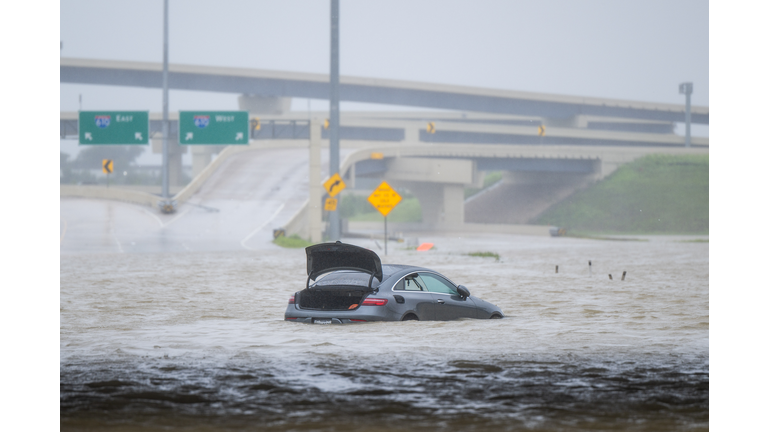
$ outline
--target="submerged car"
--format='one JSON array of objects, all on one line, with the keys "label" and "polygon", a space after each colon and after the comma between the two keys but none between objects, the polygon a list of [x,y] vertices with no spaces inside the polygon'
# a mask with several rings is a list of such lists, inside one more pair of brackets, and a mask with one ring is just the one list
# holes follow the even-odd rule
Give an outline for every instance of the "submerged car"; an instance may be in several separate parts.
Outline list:
[{"label": "submerged car", "polygon": [[502,311],[496,306],[471,295],[468,289],[462,285],[457,285],[438,272],[425,268],[406,265],[382,265],[376,252],[357,246],[338,242],[313,245],[306,248],[308,277],[305,289],[290,297],[284,320],[318,324],[340,324],[376,321],[435,320],[451,320],[461,318],[495,319],[504,317]]}]

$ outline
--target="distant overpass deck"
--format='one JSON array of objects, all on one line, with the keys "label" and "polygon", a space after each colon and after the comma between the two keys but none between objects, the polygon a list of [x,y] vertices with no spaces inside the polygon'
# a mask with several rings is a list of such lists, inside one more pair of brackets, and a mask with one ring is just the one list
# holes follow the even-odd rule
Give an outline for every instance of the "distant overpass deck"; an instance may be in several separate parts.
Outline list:
[{"label": "distant overpass deck", "polygon": [[[478,116],[467,116],[473,122],[464,122],[450,115],[433,115],[436,130],[433,134],[427,131],[425,121],[405,113],[389,118],[381,118],[365,113],[343,113],[340,125],[340,139],[346,142],[353,141],[448,143],[549,146],[554,145],[596,146],[663,147],[685,147],[684,136],[670,134],[556,127],[547,127],[545,136],[538,136],[539,121],[521,121],[506,123],[501,119],[483,119]],[[283,139],[309,139],[309,120],[298,114],[286,116],[259,116],[261,124],[259,131],[252,128],[250,138],[254,140]],[[76,139],[78,131],[77,112],[60,112],[60,139]],[[150,137],[159,139],[162,129],[161,113],[150,113]],[[169,113],[170,128],[169,138],[176,143],[178,112]],[[693,137],[691,142],[693,147],[709,147],[709,137]],[[322,139],[328,139],[328,131],[323,129]]]},{"label": "distant overpass deck", "polygon": [[[561,95],[383,79],[345,76],[340,78],[340,99],[344,101],[423,107],[439,109],[563,119],[585,116],[676,122],[685,122],[685,108],[683,104],[669,104]],[[329,75],[268,70],[171,64],[169,68],[169,88],[176,89],[287,97],[325,99],[329,97]],[[60,83],[94,84],[154,88],[162,88],[162,63],[156,63],[67,58],[60,58]],[[709,107],[693,106],[691,113],[691,122],[701,124],[709,124]]]}]

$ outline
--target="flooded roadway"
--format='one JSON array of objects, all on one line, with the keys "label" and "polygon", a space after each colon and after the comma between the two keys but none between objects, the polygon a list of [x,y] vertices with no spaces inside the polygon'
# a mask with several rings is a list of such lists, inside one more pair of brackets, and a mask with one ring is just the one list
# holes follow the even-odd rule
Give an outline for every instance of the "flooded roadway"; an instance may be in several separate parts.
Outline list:
[{"label": "flooded roadway", "polygon": [[[249,249],[187,251],[166,249],[120,253],[113,243],[81,254],[62,240],[61,271],[60,405],[62,430],[338,430],[706,430],[709,424],[709,245],[656,236],[643,243],[478,234],[470,237],[438,236],[418,239],[435,243],[436,249],[422,254],[391,243],[387,257],[371,240],[347,239],[378,252],[384,263],[405,263],[430,267],[467,286],[473,294],[500,306],[508,317],[501,320],[375,323],[341,326],[313,326],[282,321],[288,297],[307,282],[304,250],[282,249],[261,240]],[[498,252],[500,260],[466,256],[475,251]],[[62,198],[62,219],[67,212]]]}]

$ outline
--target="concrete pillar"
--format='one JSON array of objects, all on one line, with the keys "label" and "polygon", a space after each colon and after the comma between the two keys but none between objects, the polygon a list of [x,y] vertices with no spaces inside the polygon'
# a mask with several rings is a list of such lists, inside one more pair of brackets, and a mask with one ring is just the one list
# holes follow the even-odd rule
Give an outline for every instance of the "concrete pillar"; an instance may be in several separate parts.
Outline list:
[{"label": "concrete pillar", "polygon": [[192,178],[197,177],[207,165],[211,162],[211,157],[215,150],[215,148],[211,146],[192,146],[191,150],[192,156]]},{"label": "concrete pillar", "polygon": [[407,144],[417,144],[420,142],[419,127],[414,125],[414,126],[409,125],[404,128],[404,142]]},{"label": "concrete pillar", "polygon": [[[173,187],[179,187],[184,186],[182,166],[182,153],[177,151],[170,151],[169,154],[168,168],[169,172],[169,185]],[[178,145],[169,143],[169,147],[178,146]]]},{"label": "concrete pillar", "polygon": [[318,243],[322,241],[322,230],[323,226],[322,217],[323,204],[322,202],[323,190],[321,172],[321,130],[323,123],[323,119],[315,118],[310,122],[309,171],[309,199],[308,216],[310,241],[314,243]]},{"label": "concrete pillar", "polygon": [[443,213],[441,222],[450,225],[459,225],[464,223],[464,185],[446,184],[443,187]]},{"label": "concrete pillar", "polygon": [[[187,147],[189,146],[180,145],[174,140],[169,140],[168,145],[169,155],[169,186],[174,186],[176,187],[184,185],[182,167],[182,155],[187,152]],[[156,154],[162,154],[162,139],[151,139],[152,152]]]},{"label": "concrete pillar", "polygon": [[281,115],[290,111],[291,103],[291,98],[272,96],[250,95],[242,95],[238,97],[238,104],[240,109],[248,111],[252,114],[266,114]]},{"label": "concrete pillar", "polygon": [[443,184],[423,182],[409,182],[404,185],[418,198],[422,211],[422,221],[426,226],[448,225],[458,225],[464,223],[464,186],[459,184]]},{"label": "concrete pillar", "polygon": [[409,182],[404,184],[416,197],[420,203],[422,214],[422,223],[428,226],[435,226],[440,223],[443,206],[443,202],[442,185],[434,183],[420,182]]}]

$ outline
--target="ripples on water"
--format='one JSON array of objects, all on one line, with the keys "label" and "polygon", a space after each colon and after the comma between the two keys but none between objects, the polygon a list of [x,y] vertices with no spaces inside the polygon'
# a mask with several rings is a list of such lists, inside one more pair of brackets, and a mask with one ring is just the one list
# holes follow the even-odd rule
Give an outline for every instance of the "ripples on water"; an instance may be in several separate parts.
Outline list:
[{"label": "ripples on water", "polygon": [[[364,430],[409,429],[438,430],[536,429],[553,430],[691,430],[708,428],[709,378],[708,331],[708,244],[675,242],[662,239],[634,243],[516,237],[500,239],[437,239],[438,250],[424,254],[392,248],[384,263],[410,263],[431,267],[468,286],[473,294],[499,305],[509,318],[480,321],[372,323],[346,326],[313,326],[282,321],[287,298],[304,285],[306,270],[303,249],[250,252],[167,254],[62,255],[61,262],[61,422],[63,429],[93,428],[118,430],[174,428],[184,430]],[[502,261],[463,255],[479,249],[499,252]],[[617,280],[626,269],[627,281]],[[586,261],[593,260],[591,277]]]}]

